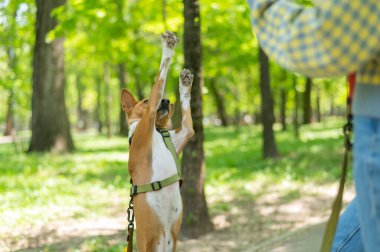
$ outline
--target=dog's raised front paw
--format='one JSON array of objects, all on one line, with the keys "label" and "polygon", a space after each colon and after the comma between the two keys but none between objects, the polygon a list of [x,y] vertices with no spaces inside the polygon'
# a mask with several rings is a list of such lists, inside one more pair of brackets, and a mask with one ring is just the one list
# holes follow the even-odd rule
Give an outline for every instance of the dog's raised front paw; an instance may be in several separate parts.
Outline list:
[{"label": "dog's raised front paw", "polygon": [[173,49],[175,47],[179,40],[178,39],[174,33],[169,31],[166,31],[165,33],[161,35],[162,39],[162,42],[169,48]]},{"label": "dog's raised front paw", "polygon": [[190,101],[191,97],[190,92],[191,94],[191,88],[194,77],[194,75],[187,69],[183,69],[180,74],[180,83],[179,87],[180,97],[182,107],[184,110],[188,110],[190,107]]},{"label": "dog's raised front paw", "polygon": [[181,82],[183,86],[187,87],[191,87],[194,77],[194,75],[187,69],[183,69],[180,74]]}]

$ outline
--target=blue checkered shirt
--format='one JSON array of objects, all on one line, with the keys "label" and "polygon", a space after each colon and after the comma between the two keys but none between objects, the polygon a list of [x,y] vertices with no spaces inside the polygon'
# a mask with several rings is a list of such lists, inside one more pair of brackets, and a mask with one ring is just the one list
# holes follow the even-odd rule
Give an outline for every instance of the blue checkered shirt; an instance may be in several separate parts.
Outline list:
[{"label": "blue checkered shirt", "polygon": [[380,85],[380,0],[320,0],[315,2],[313,7],[305,7],[290,1],[284,0],[248,0],[251,9],[252,25],[260,44],[266,53],[284,67],[311,77],[340,76],[357,70],[357,82],[363,84]]}]

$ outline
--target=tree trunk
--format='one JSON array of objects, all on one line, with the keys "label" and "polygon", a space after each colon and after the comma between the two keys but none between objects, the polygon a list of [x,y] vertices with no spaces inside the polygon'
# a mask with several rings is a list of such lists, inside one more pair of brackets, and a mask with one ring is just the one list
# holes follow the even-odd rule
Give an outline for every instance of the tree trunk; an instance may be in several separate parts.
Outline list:
[{"label": "tree trunk", "polygon": [[[7,108],[6,119],[5,123],[4,136],[11,136],[14,132],[15,123],[14,104],[15,98],[14,89],[11,86],[9,90],[9,95],[7,101]],[[12,70],[13,74],[12,81],[15,81],[17,74],[18,74],[17,69],[17,61],[15,49],[14,45],[9,45],[9,47],[6,47],[6,51],[8,58],[8,67]],[[17,24],[16,20],[18,8],[15,8],[12,14],[12,18],[9,23],[9,27],[6,28],[10,34],[9,40],[14,41],[17,34],[16,24]]]},{"label": "tree trunk", "polygon": [[83,92],[81,83],[81,79],[80,75],[77,75],[76,78],[77,96],[77,127],[80,129],[82,129],[83,125],[82,116],[82,110]]},{"label": "tree trunk", "polygon": [[214,78],[213,77],[210,81],[210,90],[214,98],[216,105],[217,109],[217,113],[218,117],[221,121],[221,125],[225,127],[228,126],[228,119],[226,111],[224,101],[224,97],[223,99],[222,95],[216,86],[216,79]]},{"label": "tree trunk", "polygon": [[104,106],[105,110],[105,119],[106,133],[108,138],[111,138],[112,136],[111,122],[110,113],[111,93],[110,95],[110,76],[108,63],[104,63],[103,67],[104,69],[104,74],[105,94]]},{"label": "tree trunk", "polygon": [[321,122],[322,120],[322,118],[320,106],[321,102],[320,101],[321,97],[320,96],[320,90],[321,89],[317,88],[316,97],[316,120],[317,122]]},{"label": "tree trunk", "polygon": [[[128,136],[128,132],[129,130],[126,115],[121,106],[120,105],[119,118],[119,134],[122,136]],[[118,66],[118,73],[120,89],[121,90],[124,88],[126,88],[126,76],[125,67],[124,63],[119,63]]]},{"label": "tree trunk", "polygon": [[287,130],[286,115],[286,106],[287,96],[287,92],[285,88],[281,88],[280,93],[280,119],[282,127],[282,131],[286,131]]},{"label": "tree trunk", "polygon": [[172,127],[174,129],[181,127],[181,123],[182,119],[181,110],[180,95],[178,87],[175,88],[176,101],[174,105],[174,111],[173,115],[171,119]]},{"label": "tree trunk", "polygon": [[294,112],[293,121],[294,133],[297,140],[299,137],[299,94],[297,90],[297,78],[294,74],[293,77],[293,81],[294,99]]},{"label": "tree trunk", "polygon": [[274,122],[273,101],[270,86],[269,69],[269,65],[268,58],[264,51],[259,47],[260,76],[261,100],[261,113],[263,124],[263,158],[271,158],[278,157],[279,155],[276,144],[274,135],[273,126]]},{"label": "tree trunk", "polygon": [[234,110],[233,123],[235,127],[235,133],[238,133],[240,130],[240,122],[241,114],[239,106],[239,98],[238,91],[236,87],[236,86],[232,88],[233,95],[234,99]]},{"label": "tree trunk", "polygon": [[14,110],[13,106],[14,100],[14,93],[12,88],[9,92],[9,94],[7,104],[6,122],[5,123],[4,136],[11,136],[14,129]]},{"label": "tree trunk", "polygon": [[[135,60],[133,66],[133,72],[135,84],[137,92],[138,99],[141,100],[144,98],[144,94],[143,89],[141,84],[141,80],[139,66],[137,60]],[[140,53],[137,47],[138,43],[138,39],[135,39],[133,44],[132,42],[132,52],[136,59],[140,54]],[[134,29],[133,31],[134,37],[135,38],[138,38],[139,36],[139,31],[138,29]]]},{"label": "tree trunk", "polygon": [[77,92],[78,96],[77,107],[78,121],[77,125],[78,129],[82,130],[86,130],[88,127],[88,117],[87,119],[88,114],[86,110],[83,109],[83,92],[84,88],[81,82],[81,76],[79,75],[77,75],[76,83],[77,85]]},{"label": "tree trunk", "polygon": [[101,83],[102,83],[101,78],[97,77],[96,78],[96,84],[97,92],[96,109],[95,114],[97,125],[98,133],[100,134],[102,133],[103,123],[101,116],[101,106],[102,102],[101,96],[102,92]]},{"label": "tree trunk", "polygon": [[135,72],[135,82],[137,93],[138,99],[141,100],[145,98],[145,97],[141,83],[140,74]]},{"label": "tree trunk", "polygon": [[311,98],[312,82],[311,78],[307,77],[306,80],[306,86],[305,91],[303,97],[303,124],[310,124],[311,122],[312,109],[311,102]]},{"label": "tree trunk", "polygon": [[168,28],[167,23],[167,2],[166,0],[162,0],[162,17],[165,30],[169,29]]},{"label": "tree trunk", "polygon": [[183,223],[181,231],[184,236],[191,238],[197,237],[213,229],[213,226],[210,219],[204,191],[205,168],[203,142],[204,142],[202,103],[202,49],[200,33],[200,19],[199,0],[184,0],[184,46],[185,68],[189,69],[194,75],[194,79],[191,92],[192,101],[191,106],[195,134],[185,148],[183,152],[182,169],[185,180],[182,190],[184,208],[183,219]]},{"label": "tree trunk", "polygon": [[333,95],[330,99],[330,114],[328,115],[332,116],[336,115],[336,111],[334,99],[334,97]]},{"label": "tree trunk", "polygon": [[46,36],[58,24],[55,18],[51,16],[51,12],[57,7],[64,5],[67,0],[57,0],[51,1],[37,0],[36,35],[33,62],[33,84],[32,107],[32,134],[29,151],[47,151],[60,152],[71,151],[74,147],[70,131],[70,126],[66,110],[65,99],[64,53],[64,38],[57,38],[49,44],[46,41]]}]

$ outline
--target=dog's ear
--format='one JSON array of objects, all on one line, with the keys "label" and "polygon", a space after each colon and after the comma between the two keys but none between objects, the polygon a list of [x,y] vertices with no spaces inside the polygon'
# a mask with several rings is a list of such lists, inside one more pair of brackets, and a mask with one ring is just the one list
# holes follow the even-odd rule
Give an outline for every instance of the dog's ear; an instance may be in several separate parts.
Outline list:
[{"label": "dog's ear", "polygon": [[126,89],[122,89],[121,94],[121,102],[123,111],[129,113],[132,109],[138,102],[137,101],[131,93]]},{"label": "dog's ear", "polygon": [[170,104],[168,116],[170,118],[173,116],[174,112],[174,104]]}]

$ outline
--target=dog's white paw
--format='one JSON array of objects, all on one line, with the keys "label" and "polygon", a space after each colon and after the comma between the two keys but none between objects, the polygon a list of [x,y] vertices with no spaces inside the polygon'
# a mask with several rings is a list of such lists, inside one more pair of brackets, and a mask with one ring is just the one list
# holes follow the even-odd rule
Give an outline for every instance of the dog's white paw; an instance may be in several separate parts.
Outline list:
[{"label": "dog's white paw", "polygon": [[174,49],[179,40],[178,39],[174,33],[169,31],[166,31],[165,33],[161,35],[163,45],[167,47],[167,48]]},{"label": "dog's white paw", "polygon": [[181,84],[182,86],[187,87],[190,89],[194,78],[194,75],[187,69],[183,69],[180,74]]},{"label": "dog's white paw", "polygon": [[190,103],[191,97],[190,92],[191,94],[191,88],[194,77],[194,75],[187,69],[183,69],[180,74],[180,86],[179,84],[180,99],[182,107],[184,110],[188,110],[190,107]]}]

